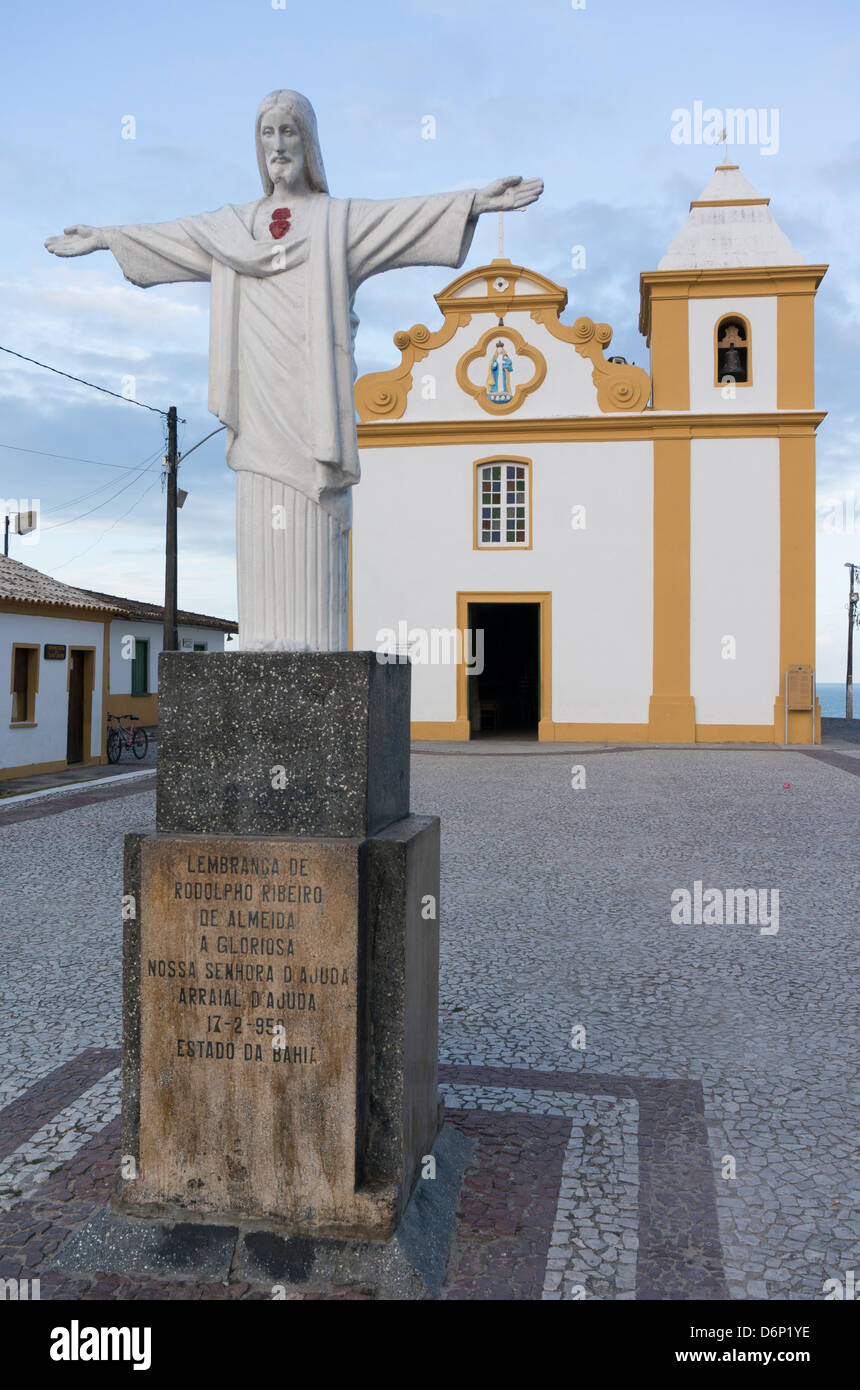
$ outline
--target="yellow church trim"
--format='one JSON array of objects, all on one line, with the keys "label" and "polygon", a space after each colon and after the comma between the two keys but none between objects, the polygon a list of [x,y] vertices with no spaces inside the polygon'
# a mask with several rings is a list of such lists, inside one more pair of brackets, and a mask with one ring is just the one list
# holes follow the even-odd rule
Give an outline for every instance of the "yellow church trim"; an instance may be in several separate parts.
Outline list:
[{"label": "yellow church trim", "polygon": [[774,740],[773,725],[714,724],[710,725],[696,723],[695,728],[695,738],[697,743],[759,743],[772,744]]},{"label": "yellow church trim", "polygon": [[642,413],[573,417],[507,418],[503,427],[489,420],[372,422],[357,425],[360,448],[423,446],[442,444],[491,445],[548,442],[619,440],[647,440],[663,438],[713,438],[812,437],[827,413],[809,410],[790,412],[745,412],[743,417],[726,412],[694,414],[675,412],[662,413],[652,409]]},{"label": "yellow church trim", "polygon": [[[614,744],[625,743],[646,745],[653,741],[649,736],[650,726],[645,723],[579,723],[542,721],[540,741],[551,743],[603,743]],[[695,724],[695,744],[771,744],[775,741],[773,725],[720,725]],[[459,742],[466,741],[469,736],[467,719],[447,721],[412,721],[410,738],[414,741],[440,741]],[[661,743],[675,743],[675,740],[660,740]],[[677,740],[683,746],[689,746],[688,742]]]},{"label": "yellow church trim", "polygon": [[452,721],[412,721],[410,728],[410,737],[412,741],[445,741],[458,742],[467,741],[469,737],[468,720],[456,720]]},{"label": "yellow church trim", "polygon": [[695,707],[690,691],[690,623],[691,601],[690,563],[691,538],[690,515],[690,444],[688,439],[655,439],[653,474],[653,634],[652,693],[649,705],[649,741],[657,743],[695,741]]},{"label": "yellow church trim", "polygon": [[583,315],[572,325],[561,324],[557,313],[549,307],[531,310],[531,317],[546,328],[556,339],[573,344],[578,354],[589,359],[592,364],[592,380],[597,389],[598,406],[602,412],[644,411],[651,393],[651,379],[645,370],[632,364],[611,363],[605,359],[605,350],[611,341],[613,330],[609,324],[596,323]]},{"label": "yellow church trim", "polygon": [[687,296],[661,296],[649,306],[651,335],[649,342],[651,353],[652,407],[654,411],[688,412],[690,407],[689,312]]},{"label": "yellow church trim", "polygon": [[808,409],[814,407],[814,294],[781,296],[777,299],[777,408],[784,410]]},{"label": "yellow church trim", "polygon": [[472,315],[467,312],[459,311],[449,315],[439,330],[432,332],[423,324],[415,324],[412,329],[396,332],[392,341],[401,352],[401,361],[398,366],[389,370],[364,375],[356,381],[354,389],[355,406],[361,420],[399,419],[405,411],[408,394],[413,384],[412,371],[413,365],[428,355],[430,351],[447,343],[459,328],[468,325]]},{"label": "yellow church trim", "polygon": [[[474,314],[490,314],[498,322],[511,312],[528,312],[557,339],[574,345],[579,354],[592,360],[592,375],[601,412],[641,412],[646,408],[651,392],[651,381],[644,368],[606,361],[605,350],[612,337],[612,328],[583,316],[573,325],[560,324],[559,315],[567,303],[567,291],[539,273],[500,258],[489,264],[464,273],[434,297],[446,321],[433,333],[423,323],[394,335],[394,344],[401,352],[401,362],[395,368],[359,377],[354,388],[355,407],[362,423],[400,420],[405,411],[415,363],[451,340],[456,330],[467,325]],[[473,396],[489,414],[506,414],[515,410],[526,392],[536,389],[545,376],[546,367],[514,395],[514,400],[506,405],[489,402],[466,377],[462,358],[455,371],[461,388]],[[538,288],[516,293],[517,280],[524,279]],[[474,285],[483,285],[486,293],[469,295],[462,292]],[[524,356],[538,353],[521,339]],[[506,327],[504,331],[516,339],[516,331]],[[483,336],[486,343],[494,329]]]},{"label": "yellow church trim", "polygon": [[[538,730],[538,741],[553,741],[552,708],[552,594],[547,591],[468,591],[458,591],[456,595],[456,625],[464,637],[469,628],[469,604],[537,603],[540,609],[539,661],[540,707]],[[470,734],[468,711],[468,675],[465,663],[459,663],[456,668],[456,728],[460,731],[457,737],[459,741],[469,740]]]},{"label": "yellow church trim", "polygon": [[[473,550],[485,553],[494,553],[504,550],[512,550],[527,551],[533,549],[533,462],[531,458],[505,453],[481,458],[473,462]],[[479,469],[489,464],[503,465],[508,463],[525,465],[527,470],[528,484],[527,528],[528,538],[526,544],[514,545],[505,545],[499,544],[479,545],[480,526],[479,521],[480,500],[479,495]]]},{"label": "yellow church trim", "polygon": [[[509,415],[520,407],[526,397],[539,387],[546,377],[546,361],[540,351],[529,344],[516,329],[505,327],[501,328],[495,327],[486,331],[474,346],[457,361],[455,372],[457,382],[461,389],[473,398],[488,414],[502,416]],[[515,344],[517,354],[532,362],[534,369],[531,379],[524,383],[516,383],[511,401],[504,403],[490,401],[485,384],[476,385],[467,374],[473,362],[486,357],[487,346],[500,335],[507,337]]]},{"label": "yellow church trim", "polygon": [[647,271],[640,274],[640,331],[648,341],[651,336],[650,312],[654,302],[660,299],[744,297],[771,296],[779,294],[814,294],[828,270],[827,264],[768,267],[730,267]]},{"label": "yellow church trim", "polygon": [[719,336],[721,327],[726,321],[734,319],[742,321],[746,330],[747,366],[747,379],[743,382],[736,381],[732,383],[735,387],[745,387],[753,385],[753,339],[750,321],[743,313],[734,311],[727,311],[718,316],[714,326],[713,342],[714,358],[714,385],[721,388],[725,384],[719,375]]},{"label": "yellow church trim", "polygon": [[690,203],[690,210],[697,208],[769,205],[771,200],[769,197],[756,197],[758,198],[706,200],[695,200]]},{"label": "yellow church trim", "polygon": [[[497,317],[503,317],[509,312],[552,306],[557,316],[566,306],[568,299],[567,290],[543,275],[526,267],[514,265],[505,258],[497,258],[488,265],[465,272],[433,297],[444,315],[466,309],[471,313],[491,313]],[[536,291],[516,292],[516,283],[520,277],[539,287]],[[462,291],[481,282],[485,284],[486,294],[463,295]],[[507,288],[498,291],[493,282],[500,279],[507,281]]]},{"label": "yellow church trim", "polygon": [[[815,439],[782,439],[780,443],[780,667],[774,707],[773,742],[782,744],[785,739],[784,683],[786,670],[793,665],[815,666]],[[811,736],[810,712],[789,712],[788,743],[809,744]],[[816,742],[820,742],[820,708],[816,698]]]},{"label": "yellow church trim", "polygon": [[639,723],[554,722],[551,727],[550,740],[554,742],[648,742],[648,725]]}]

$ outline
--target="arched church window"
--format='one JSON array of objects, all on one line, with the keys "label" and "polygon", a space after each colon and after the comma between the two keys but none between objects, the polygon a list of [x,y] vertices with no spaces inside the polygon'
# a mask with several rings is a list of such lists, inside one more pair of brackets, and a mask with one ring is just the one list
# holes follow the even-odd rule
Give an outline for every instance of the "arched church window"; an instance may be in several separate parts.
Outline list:
[{"label": "arched church window", "polygon": [[476,507],[475,548],[531,548],[531,465],[529,460],[495,458],[477,462],[475,487]]},{"label": "arched church window", "polygon": [[715,385],[731,383],[750,386],[752,379],[751,339],[749,322],[743,315],[732,314],[722,317],[717,324],[715,334]]}]

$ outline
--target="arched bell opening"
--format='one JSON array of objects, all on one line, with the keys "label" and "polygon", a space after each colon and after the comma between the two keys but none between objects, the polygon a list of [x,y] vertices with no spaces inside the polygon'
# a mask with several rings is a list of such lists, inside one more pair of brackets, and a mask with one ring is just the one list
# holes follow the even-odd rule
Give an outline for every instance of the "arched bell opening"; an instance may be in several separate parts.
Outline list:
[{"label": "arched bell opening", "polygon": [[743,315],[731,314],[722,317],[717,323],[715,333],[715,385],[730,383],[740,385],[750,385],[752,380],[751,337],[749,321]]}]

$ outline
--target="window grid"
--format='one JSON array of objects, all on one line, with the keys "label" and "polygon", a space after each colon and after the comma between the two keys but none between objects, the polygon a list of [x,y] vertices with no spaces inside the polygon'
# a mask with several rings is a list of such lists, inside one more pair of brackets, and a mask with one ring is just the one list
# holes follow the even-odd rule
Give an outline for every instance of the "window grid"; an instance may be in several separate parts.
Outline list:
[{"label": "window grid", "polygon": [[528,546],[528,532],[527,465],[503,463],[483,465],[478,469],[479,513],[478,542],[480,546]]}]

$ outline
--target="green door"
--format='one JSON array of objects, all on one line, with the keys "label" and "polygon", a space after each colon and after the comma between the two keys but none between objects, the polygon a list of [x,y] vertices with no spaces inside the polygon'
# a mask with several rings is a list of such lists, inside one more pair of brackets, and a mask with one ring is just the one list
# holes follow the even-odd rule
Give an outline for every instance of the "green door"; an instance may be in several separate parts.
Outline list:
[{"label": "green door", "polygon": [[136,696],[141,696],[149,694],[148,685],[148,653],[149,644],[148,640],[136,639],[132,667],[132,682],[131,695]]}]

